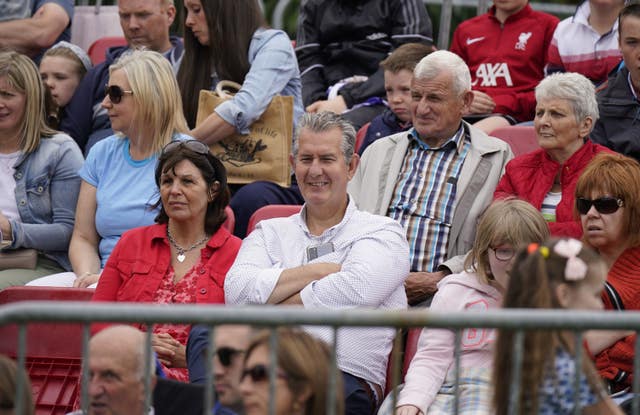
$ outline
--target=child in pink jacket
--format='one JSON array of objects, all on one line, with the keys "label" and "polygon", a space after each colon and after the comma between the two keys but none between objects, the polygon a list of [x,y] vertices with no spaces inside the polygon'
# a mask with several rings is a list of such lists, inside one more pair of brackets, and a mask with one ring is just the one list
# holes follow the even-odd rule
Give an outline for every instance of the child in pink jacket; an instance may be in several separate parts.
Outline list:
[{"label": "child in pink jacket", "polygon": [[[548,226],[538,210],[526,202],[514,198],[495,202],[487,209],[478,225],[474,246],[467,256],[463,273],[446,276],[439,284],[431,305],[431,311],[454,312],[467,310],[480,312],[500,307],[508,279],[507,273],[516,249],[523,244],[543,241],[549,236]],[[417,351],[412,360],[405,378],[405,384],[399,395],[396,414],[404,415],[427,414],[453,414],[455,373],[454,340],[454,330],[424,328],[420,336]],[[461,338],[459,410],[461,414],[491,414],[490,373],[492,362],[492,348],[495,337],[494,329],[464,329]]]}]

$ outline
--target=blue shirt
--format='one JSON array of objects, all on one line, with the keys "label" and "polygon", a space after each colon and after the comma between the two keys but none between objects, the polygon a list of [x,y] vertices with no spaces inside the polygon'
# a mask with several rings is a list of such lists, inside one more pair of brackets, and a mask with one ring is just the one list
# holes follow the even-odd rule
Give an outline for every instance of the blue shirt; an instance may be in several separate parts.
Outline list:
[{"label": "blue shirt", "polygon": [[576,391],[574,387],[576,367],[573,357],[564,348],[557,348],[555,357],[548,369],[539,391],[539,407],[538,414],[543,415],[569,415],[574,413],[574,394],[579,393],[579,402],[582,407],[593,405],[597,403],[600,399],[591,388],[584,374],[580,373],[579,389]]},{"label": "blue shirt", "polygon": [[[84,165],[79,172],[80,177],[89,184],[96,187],[96,210],[95,219],[96,231],[100,237],[99,248],[102,269],[123,232],[136,227],[152,225],[160,209],[151,208],[159,199],[159,193],[154,177],[158,154],[143,160],[134,160],[130,157],[129,148],[129,139],[113,135],[97,143],[91,148]],[[191,139],[185,135],[179,135],[178,139]]]}]

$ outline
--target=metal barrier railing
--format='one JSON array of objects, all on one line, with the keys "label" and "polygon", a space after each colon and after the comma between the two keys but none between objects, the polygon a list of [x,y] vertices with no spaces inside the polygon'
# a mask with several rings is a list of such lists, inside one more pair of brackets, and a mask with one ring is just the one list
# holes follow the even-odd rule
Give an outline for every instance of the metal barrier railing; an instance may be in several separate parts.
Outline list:
[{"label": "metal barrier railing", "polygon": [[[161,323],[205,324],[211,327],[224,324],[247,324],[271,328],[271,383],[272,393],[275,384],[276,348],[277,341],[275,328],[279,326],[302,325],[331,326],[334,330],[332,368],[330,380],[330,391],[334,390],[337,374],[335,344],[336,332],[339,327],[369,327],[374,326],[402,328],[420,327],[445,328],[454,330],[456,334],[455,359],[456,385],[459,379],[461,330],[467,328],[486,328],[509,329],[516,332],[514,344],[514,374],[521,370],[524,332],[531,329],[571,330],[576,333],[576,350],[581,351],[582,332],[589,329],[610,330],[633,330],[640,333],[640,312],[628,311],[623,313],[608,311],[602,312],[551,310],[495,310],[478,313],[468,312],[446,313],[421,309],[399,310],[395,311],[358,309],[340,310],[304,310],[298,307],[274,306],[233,307],[221,305],[162,305],[119,303],[115,304],[105,303],[67,302],[26,302],[8,304],[0,307],[0,325],[15,324],[19,325],[18,344],[18,364],[24,366],[27,341],[26,324],[38,322],[54,322],[79,323],[84,325],[83,346],[83,361],[86,360],[90,324],[95,322],[134,323],[150,324]],[[214,333],[210,330],[207,352],[207,385],[205,389],[205,414],[211,414],[213,399],[212,377]],[[633,387],[634,398],[632,408],[633,414],[640,414],[640,377],[634,376]],[[87,399],[87,365],[83,364],[82,406],[86,409]],[[511,408],[515,409],[519,376],[514,375],[515,380],[511,387]],[[640,373],[640,346],[636,341],[634,361],[634,373]],[[400,366],[397,355],[391,357],[397,362],[392,378],[395,386],[399,378]],[[334,412],[335,393],[329,393],[328,400],[329,414]],[[149,377],[145,380],[146,402],[150,403]],[[21,405],[21,397],[24,392],[18,381],[17,406]],[[457,389],[454,406],[457,412],[459,399]],[[580,371],[577,369],[575,382],[579,382]],[[583,353],[577,352],[576,360],[583,358]],[[151,333],[147,334],[147,344],[151,343]],[[148,370],[150,363],[147,355],[146,364]],[[577,404],[575,414],[581,413]],[[20,406],[15,413],[22,413]],[[273,403],[270,408],[274,414]],[[394,391],[394,408],[396,400]]]}]

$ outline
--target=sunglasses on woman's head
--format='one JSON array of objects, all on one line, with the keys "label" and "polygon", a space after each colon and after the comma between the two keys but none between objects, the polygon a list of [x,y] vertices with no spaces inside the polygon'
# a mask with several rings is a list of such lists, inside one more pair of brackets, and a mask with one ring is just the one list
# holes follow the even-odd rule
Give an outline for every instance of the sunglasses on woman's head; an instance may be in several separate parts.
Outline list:
[{"label": "sunglasses on woman's head", "polygon": [[[266,365],[259,364],[250,368],[243,370],[241,380],[243,380],[248,376],[250,376],[251,380],[255,383],[267,381],[269,377],[269,370]],[[279,371],[276,376],[281,378],[285,378],[288,376],[284,373]]]},{"label": "sunglasses on woman's head", "polygon": [[244,351],[236,349],[229,347],[221,347],[216,350],[216,353],[221,365],[224,367],[228,367],[231,365],[233,357],[240,353],[244,353]]},{"label": "sunglasses on woman's head", "polygon": [[619,208],[624,206],[624,202],[621,198],[607,197],[601,197],[593,200],[584,198],[576,198],[576,205],[578,212],[582,215],[586,215],[592,206],[601,214],[612,214],[616,212]]},{"label": "sunglasses on woman's head", "polygon": [[133,95],[133,91],[127,90],[123,90],[120,86],[114,85],[105,85],[105,95],[109,97],[110,101],[114,104],[119,104],[125,94],[129,94]]},{"label": "sunglasses on woman's head", "polygon": [[162,150],[162,155],[182,147],[186,148],[190,150],[199,154],[209,154],[209,147],[205,144],[197,140],[187,140],[185,141],[173,141],[166,145]]}]

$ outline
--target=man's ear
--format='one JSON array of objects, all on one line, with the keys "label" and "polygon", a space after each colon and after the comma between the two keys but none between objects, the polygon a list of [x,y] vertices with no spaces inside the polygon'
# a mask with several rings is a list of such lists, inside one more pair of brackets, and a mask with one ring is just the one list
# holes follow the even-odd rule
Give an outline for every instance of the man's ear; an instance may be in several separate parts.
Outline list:
[{"label": "man's ear", "polygon": [[289,154],[289,163],[292,169],[295,169],[295,158],[293,154]]},{"label": "man's ear", "polygon": [[351,159],[348,164],[348,179],[351,180],[355,174],[356,171],[360,161],[360,156],[356,153],[354,153],[351,158]]},{"label": "man's ear", "polygon": [[564,283],[559,283],[555,288],[555,293],[558,303],[564,308],[569,308],[569,305],[571,297],[571,289],[568,284]]},{"label": "man's ear", "polygon": [[468,90],[470,91],[465,91],[462,96],[463,104],[463,109],[462,107],[463,114],[465,114],[469,112],[471,108],[471,107],[474,97],[473,91]]},{"label": "man's ear", "polygon": [[171,3],[166,6],[167,7],[166,12],[168,17],[169,23],[169,25],[172,25],[175,19],[177,12],[175,6]]}]

